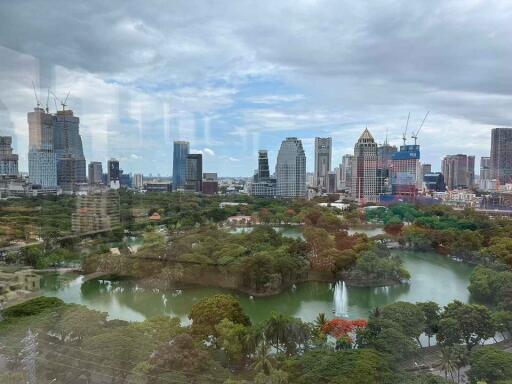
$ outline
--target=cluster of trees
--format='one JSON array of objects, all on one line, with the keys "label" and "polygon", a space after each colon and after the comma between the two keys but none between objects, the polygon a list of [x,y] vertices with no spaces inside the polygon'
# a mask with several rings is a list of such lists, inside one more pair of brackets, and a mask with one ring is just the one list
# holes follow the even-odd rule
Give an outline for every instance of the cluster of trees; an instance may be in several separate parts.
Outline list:
[{"label": "cluster of trees", "polygon": [[[56,383],[164,383],[175,382],[241,384],[334,383],[355,384],[438,384],[445,383],[442,379],[431,376],[406,374],[389,351],[396,345],[394,339],[401,336],[413,338],[422,325],[410,308],[386,307],[368,322],[361,320],[328,320],[321,314],[313,324],[275,313],[263,323],[252,324],[236,299],[229,295],[216,295],[196,302],[189,315],[191,326],[181,326],[179,319],[161,316],[136,323],[108,319],[105,313],[90,310],[82,306],[65,304],[58,299],[39,298],[3,311],[4,320],[0,322],[0,353],[7,363],[8,370],[0,375],[0,381],[9,383],[48,382],[54,379]],[[357,341],[343,342],[345,336],[357,334]],[[397,329],[385,324],[398,321]],[[386,337],[393,344],[384,349]]]},{"label": "cluster of trees", "polygon": [[7,200],[0,201],[0,246],[8,246],[11,240],[34,241],[37,237],[41,237],[48,232],[70,233],[71,229],[71,215],[74,204],[74,198],[69,196],[48,196],[46,197],[38,197]]},{"label": "cluster of trees", "polygon": [[246,233],[231,233],[213,226],[204,226],[173,236],[169,241],[163,233],[155,232],[146,232],[144,236],[144,246],[134,255],[102,255],[87,258],[83,268],[89,271],[103,270],[112,273],[146,279],[150,277],[161,286],[183,283],[193,283],[201,279],[202,283],[244,290],[256,294],[265,294],[276,293],[282,288],[305,278],[309,267],[307,246],[304,241],[283,236],[268,226],[261,225]]},{"label": "cluster of trees", "polygon": [[478,301],[495,307],[498,309],[503,310],[512,311],[512,271],[501,271],[481,266],[477,266],[473,271],[470,278],[470,284],[468,288],[471,293],[473,298]]},{"label": "cluster of trees", "polygon": [[385,245],[377,241],[370,239],[364,234],[349,235],[345,223],[331,212],[313,209],[306,212],[304,234],[311,253],[310,261],[312,270],[332,273],[334,275],[340,274],[346,280],[354,285],[384,285],[393,284],[409,278],[409,274],[402,266],[401,260],[397,257],[393,257]]},{"label": "cluster of trees", "polygon": [[449,207],[440,205],[429,206],[406,204],[397,204],[386,208],[379,208],[366,211],[366,219],[371,222],[378,222],[384,224],[387,232],[396,237],[404,244],[418,250],[433,250],[440,253],[454,255],[476,263],[489,265],[502,264],[512,268],[512,223],[507,220],[490,220],[487,216],[477,213],[471,209],[456,211]]}]

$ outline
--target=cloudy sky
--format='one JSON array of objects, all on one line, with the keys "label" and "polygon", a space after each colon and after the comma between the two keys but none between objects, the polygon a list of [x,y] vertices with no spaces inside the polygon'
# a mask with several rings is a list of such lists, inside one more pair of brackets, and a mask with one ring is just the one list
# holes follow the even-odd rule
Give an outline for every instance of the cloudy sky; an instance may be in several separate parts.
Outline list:
[{"label": "cloudy sky", "polygon": [[[48,87],[60,98],[71,92],[67,103],[81,119],[80,127],[87,161],[119,158],[124,171],[169,175],[172,168],[172,140],[190,140],[192,150],[204,153],[204,170],[226,176],[251,175],[256,165],[257,149],[268,149],[272,168],[282,139],[290,135],[303,139],[310,171],[313,167],[313,144],[315,135],[333,137],[333,164],[339,163],[343,154],[352,152],[356,140],[366,124],[378,142],[383,142],[388,131],[390,143],[399,144],[409,111],[411,115],[409,131],[417,129],[427,111],[432,111],[419,136],[423,160],[438,170],[443,154],[466,153],[481,156],[489,153],[491,127],[512,126],[512,1],[392,1],[375,2],[302,0],[284,1],[99,1],[3,1],[0,6],[0,134],[13,134],[21,170],[26,170],[28,129],[25,116],[36,104],[31,82],[35,82],[40,100],[46,105]],[[55,111],[54,98],[50,96],[49,107]]]}]

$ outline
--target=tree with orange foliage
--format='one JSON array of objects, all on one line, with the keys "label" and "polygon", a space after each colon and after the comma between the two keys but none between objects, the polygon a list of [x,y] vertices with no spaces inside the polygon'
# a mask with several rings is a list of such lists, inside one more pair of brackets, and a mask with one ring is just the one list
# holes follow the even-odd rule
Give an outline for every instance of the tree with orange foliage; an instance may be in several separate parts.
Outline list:
[{"label": "tree with orange foliage", "polygon": [[338,339],[348,336],[350,333],[354,333],[358,329],[366,327],[368,323],[366,320],[360,319],[356,320],[342,319],[337,318],[329,321],[323,325],[322,330],[323,333],[330,335]]}]

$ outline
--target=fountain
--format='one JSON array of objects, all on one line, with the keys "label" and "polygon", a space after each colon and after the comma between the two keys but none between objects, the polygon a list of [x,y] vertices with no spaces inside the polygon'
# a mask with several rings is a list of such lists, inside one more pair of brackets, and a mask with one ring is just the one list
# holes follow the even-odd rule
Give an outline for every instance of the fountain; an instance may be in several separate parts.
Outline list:
[{"label": "fountain", "polygon": [[348,317],[348,295],[346,286],[345,282],[338,281],[335,286],[334,291],[334,307],[333,311],[335,316],[342,317]]}]

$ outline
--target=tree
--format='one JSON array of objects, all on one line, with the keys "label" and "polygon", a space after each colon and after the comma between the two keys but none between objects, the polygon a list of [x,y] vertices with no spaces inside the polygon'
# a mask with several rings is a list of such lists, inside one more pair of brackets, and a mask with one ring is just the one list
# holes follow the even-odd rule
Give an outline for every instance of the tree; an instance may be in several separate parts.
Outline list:
[{"label": "tree", "polygon": [[494,384],[512,377],[512,354],[490,347],[484,347],[473,352],[470,360],[471,362],[471,368],[468,375],[472,383],[475,383],[479,381],[484,381],[489,384]]},{"label": "tree", "polygon": [[243,361],[247,355],[248,349],[247,342],[248,332],[247,327],[241,324],[235,323],[227,319],[224,319],[215,327],[218,334],[218,344],[224,351],[228,359],[231,363],[237,363]]},{"label": "tree", "polygon": [[237,324],[241,324],[246,326],[250,325],[250,321],[248,317],[244,312],[237,299],[230,295],[223,294],[219,294],[201,300],[193,305],[188,316],[192,321],[191,331],[194,336],[202,338],[208,338],[209,336],[218,337],[218,333],[215,327],[224,319],[229,320]]},{"label": "tree", "polygon": [[439,325],[438,340],[445,345],[451,345],[457,343],[464,343],[469,351],[482,341],[494,336],[496,329],[492,317],[492,312],[485,306],[473,304],[464,304],[458,301],[454,301],[446,306]]},{"label": "tree", "polygon": [[501,333],[503,338],[505,338],[505,334],[506,332],[510,338],[512,335],[512,312],[508,311],[499,311],[493,313],[493,320],[496,327],[496,331]]},{"label": "tree", "polygon": [[309,227],[309,226],[304,228],[303,234],[308,244],[313,252],[315,256],[319,256],[321,252],[330,249],[334,247],[334,242],[331,236],[325,229],[321,228]]},{"label": "tree", "polygon": [[409,336],[405,335],[401,326],[390,320],[385,319],[381,316],[377,317],[372,316],[368,321],[368,325],[364,328],[358,328],[356,336],[356,342],[359,348],[373,348],[390,356],[396,361],[400,361],[413,355],[418,350],[418,343]]},{"label": "tree", "polygon": [[336,351],[329,351],[316,349],[290,359],[284,368],[289,374],[289,382],[296,384],[320,383],[325,384],[370,384],[393,383],[398,382],[397,378],[394,373],[390,359],[386,356],[372,349],[353,349]]},{"label": "tree", "polygon": [[426,322],[425,321],[425,317],[421,307],[411,303],[405,302],[398,302],[391,304],[384,307],[381,314],[382,318],[391,321],[400,327],[404,335],[415,339],[421,348],[421,343],[419,339],[420,335],[424,331]]},{"label": "tree", "polygon": [[166,370],[175,370],[187,372],[195,372],[202,371],[208,364],[209,358],[207,352],[195,346],[193,338],[187,333],[178,335],[168,342],[158,348],[152,355],[149,361],[152,367],[152,374],[159,374]]},{"label": "tree", "polygon": [[423,312],[424,318],[424,322],[425,326],[423,332],[427,335],[428,339],[428,345],[430,348],[431,342],[431,337],[435,335],[438,331],[441,314],[441,310],[438,304],[434,302],[430,301],[429,302],[417,303],[416,304]]},{"label": "tree", "polygon": [[150,340],[139,330],[129,326],[123,326],[107,330],[93,337],[84,340],[82,344],[83,351],[88,355],[87,359],[91,361],[91,371],[93,371],[99,364],[110,367],[112,376],[119,378],[121,383],[125,383],[130,373],[136,365],[149,358],[153,346]]},{"label": "tree", "polygon": [[445,379],[449,378],[448,377],[448,372],[453,380],[453,374],[456,370],[456,366],[455,357],[452,349],[448,347],[445,347],[441,349],[441,353],[440,368],[445,374]]},{"label": "tree", "polygon": [[70,341],[71,342],[81,343],[84,338],[93,336],[101,332],[107,320],[107,313],[92,310],[80,305],[74,305],[64,309],[59,315],[59,318],[53,324],[52,331],[59,335],[62,342]]},{"label": "tree", "polygon": [[367,326],[368,322],[365,320],[358,320],[338,319],[334,319],[327,322],[323,325],[322,330],[325,334],[329,334],[337,339],[347,336],[352,333],[358,330]]},{"label": "tree", "polygon": [[180,319],[176,317],[170,317],[161,315],[163,316],[158,316],[147,319],[145,321],[131,324],[130,326],[141,332],[150,340],[153,345],[158,345],[169,341],[178,335],[184,332],[184,328],[181,327]]},{"label": "tree", "polygon": [[263,332],[266,342],[275,349],[279,353],[285,353],[289,355],[297,353],[297,350],[306,350],[311,337],[311,330],[308,324],[301,321],[301,320],[278,314],[274,312],[269,319],[263,323]]}]

